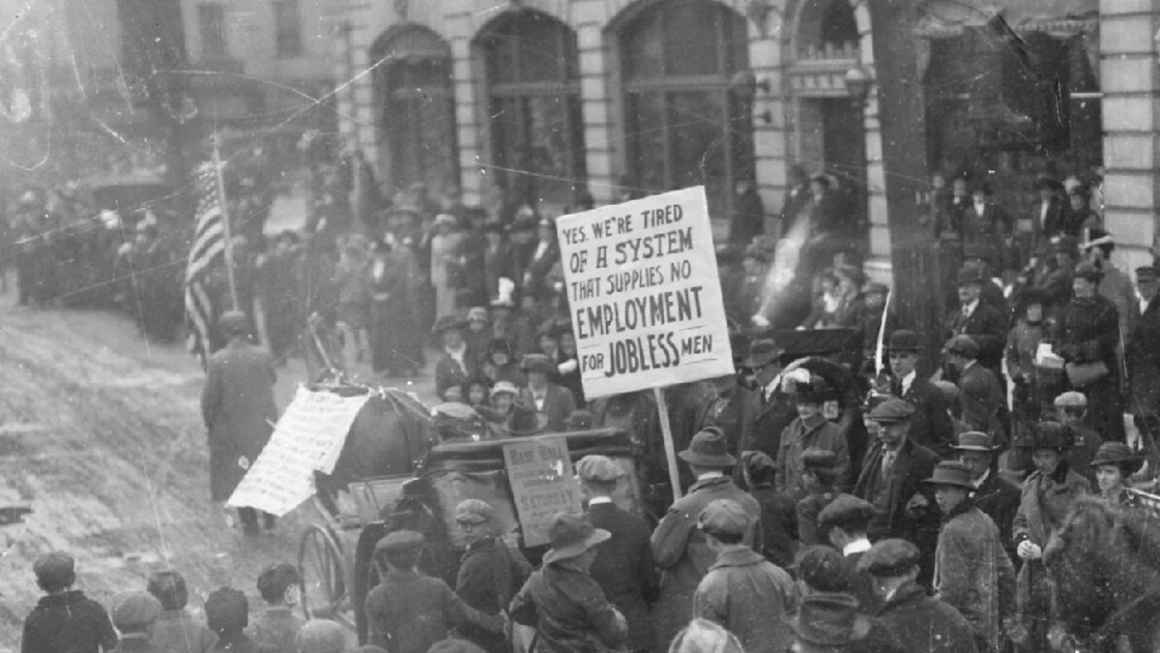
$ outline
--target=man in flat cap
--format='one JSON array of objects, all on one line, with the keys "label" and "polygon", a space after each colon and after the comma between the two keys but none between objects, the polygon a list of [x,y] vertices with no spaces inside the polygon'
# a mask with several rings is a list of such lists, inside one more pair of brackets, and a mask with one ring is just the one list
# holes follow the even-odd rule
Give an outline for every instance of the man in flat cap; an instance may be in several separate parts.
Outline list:
[{"label": "man in flat cap", "polygon": [[982,296],[984,284],[991,283],[984,275],[983,271],[977,266],[965,265],[959,273],[958,284],[959,307],[948,315],[946,322],[946,338],[963,335],[970,335],[978,348],[977,358],[980,364],[998,374],[1000,369],[1005,341],[1008,328],[1007,317],[982,300]]},{"label": "man in flat cap", "polygon": [[1003,388],[995,373],[979,361],[979,347],[974,336],[958,335],[951,338],[944,347],[944,359],[948,367],[957,374],[957,384],[959,388],[959,409],[962,420],[971,429],[991,433],[999,443],[1006,443],[1006,429],[1004,424],[1005,408],[1005,397]]},{"label": "man in flat cap", "polygon": [[795,612],[798,598],[793,579],[784,569],[768,561],[742,541],[750,527],[748,514],[742,506],[729,499],[718,499],[709,503],[702,511],[698,519],[700,531],[705,535],[709,548],[716,553],[716,560],[697,588],[693,598],[693,617],[706,619],[718,623],[737,636],[746,651],[752,653],[785,653],[789,647],[789,616]]},{"label": "man in flat cap", "polygon": [[1155,443],[1160,440],[1160,302],[1157,298],[1160,287],[1160,270],[1150,265],[1137,268],[1136,273],[1141,315],[1127,340],[1126,357],[1130,391],[1129,398],[1129,410],[1133,415],[1138,430],[1145,439],[1145,448],[1150,454],[1150,467],[1154,468],[1160,462],[1155,453]]},{"label": "man in flat cap", "polygon": [[[226,501],[259,455],[272,433],[271,425],[278,417],[273,391],[276,376],[273,362],[268,352],[250,341],[250,329],[248,317],[240,311],[227,311],[220,318],[218,327],[228,339],[226,346],[209,357],[205,384],[201,396],[201,409],[204,423],[208,431],[210,462],[211,498],[217,502]],[[259,533],[258,511],[250,507],[240,507],[238,513],[245,535],[255,535]],[[274,527],[273,515],[265,515],[265,524],[268,529]]]},{"label": "man in flat cap", "polygon": [[548,381],[555,368],[548,356],[541,354],[525,354],[521,362],[521,369],[527,376],[527,386],[520,391],[519,398],[531,405],[535,406],[537,412],[547,418],[547,430],[554,432],[559,432],[564,430],[568,418],[576,408],[573,395],[569,389]]},{"label": "man in flat cap", "polygon": [[934,587],[936,596],[959,611],[972,626],[980,651],[1000,651],[1004,638],[1003,617],[1012,613],[1014,606],[1015,581],[1012,560],[1006,555],[997,525],[975,505],[971,497],[975,487],[971,468],[958,461],[942,461],[927,481],[934,489],[935,497],[943,517],[936,553]]},{"label": "man in flat cap", "polygon": [[915,413],[910,420],[909,439],[943,456],[950,453],[950,446],[954,441],[954,431],[942,394],[932,384],[928,378],[918,373],[921,344],[917,333],[909,330],[897,330],[890,335],[888,351],[891,372],[893,377],[892,394],[914,405]]},{"label": "man in flat cap", "polygon": [[425,653],[434,643],[446,638],[452,629],[470,624],[497,634],[503,632],[503,618],[488,615],[469,606],[458,597],[444,581],[424,575],[417,567],[425,542],[422,533],[400,529],[389,534],[376,543],[374,559],[385,571],[379,583],[366,597],[365,610],[369,628],[369,642],[395,653]]},{"label": "man in flat cap", "polygon": [[[456,594],[469,606],[488,615],[500,615],[531,573],[531,566],[520,551],[511,549],[497,534],[495,510],[492,505],[479,499],[466,499],[456,506],[454,516],[465,545],[465,550],[461,559],[455,587]],[[467,624],[459,629],[460,635],[492,653],[505,653],[511,648],[502,633],[496,633]]]},{"label": "man in flat cap", "polygon": [[902,645],[904,650],[938,653],[973,653],[977,650],[971,626],[957,610],[939,599],[928,595],[926,590],[916,582],[919,571],[919,551],[913,544],[905,540],[892,538],[877,542],[859,561],[858,568],[872,578],[881,606],[877,613],[878,618]]},{"label": "man in flat cap", "polygon": [[688,448],[679,453],[679,457],[688,464],[697,480],[689,489],[687,494],[671,506],[652,534],[651,543],[655,562],[662,572],[660,597],[653,611],[657,648],[663,650],[681,628],[688,624],[691,614],[692,596],[698,584],[713,563],[715,556],[696,524],[702,510],[715,499],[731,499],[743,507],[751,518],[749,531],[743,541],[756,550],[761,550],[760,506],[755,499],[736,485],[724,472],[737,464],[736,458],[729,454],[725,435],[716,427],[708,427],[694,435]]},{"label": "man in flat cap", "polygon": [[840,494],[822,510],[818,517],[819,532],[831,546],[840,551],[847,568],[846,573],[849,592],[857,599],[863,611],[871,615],[877,604],[877,598],[874,592],[868,575],[858,571],[857,566],[860,559],[872,546],[867,534],[870,523],[874,516],[874,506],[859,497],[847,494]]},{"label": "man in flat cap", "polygon": [[148,592],[137,591],[127,593],[114,598],[113,603],[112,617],[114,625],[120,634],[120,639],[114,651],[118,653],[167,653],[167,650],[160,647],[151,641],[150,634],[151,629],[161,613],[161,603]]},{"label": "man in flat cap", "polygon": [[939,524],[931,490],[922,484],[938,462],[938,455],[909,439],[909,421],[914,412],[913,405],[900,399],[890,398],[873,409],[868,417],[878,425],[878,438],[867,455],[862,472],[855,486],[854,494],[867,500],[875,506],[875,515],[869,527],[870,538],[874,540],[892,537],[905,538],[918,543],[923,553],[921,582],[928,584],[932,573],[934,552]]},{"label": "man in flat cap", "polygon": [[602,588],[606,596],[624,616],[628,623],[629,632],[628,651],[648,651],[655,644],[649,606],[657,600],[659,593],[659,578],[654,564],[650,540],[651,531],[644,519],[615,505],[613,497],[626,472],[616,462],[605,456],[594,454],[583,457],[575,466],[587,504],[587,516],[594,527],[610,532],[610,539],[599,547],[590,571],[591,576]]},{"label": "man in flat cap", "polygon": [[61,651],[74,651],[78,653],[96,653],[100,650],[108,651],[117,644],[117,635],[104,608],[98,603],[86,597],[81,590],[72,590],[76,577],[73,558],[66,553],[55,552],[43,555],[35,562],[33,569],[39,588],[46,593],[24,621],[21,648],[22,653],[57,653]]}]

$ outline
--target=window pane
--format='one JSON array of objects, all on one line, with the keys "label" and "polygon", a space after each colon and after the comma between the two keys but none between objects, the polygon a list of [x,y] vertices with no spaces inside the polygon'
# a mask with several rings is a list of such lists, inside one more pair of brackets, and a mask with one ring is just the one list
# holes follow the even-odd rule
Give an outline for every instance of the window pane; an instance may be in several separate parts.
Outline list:
[{"label": "window pane", "polygon": [[722,72],[718,48],[720,42],[723,16],[720,8],[713,3],[702,0],[678,0],[665,6],[664,31],[665,70],[668,75],[687,75],[710,74]]},{"label": "window pane", "polygon": [[571,129],[568,117],[568,96],[535,96],[527,99],[526,103],[529,134],[528,172],[534,176],[534,184],[541,202],[562,206],[570,202],[573,182],[572,173],[575,149],[578,144],[574,142],[575,130]]},{"label": "window pane", "polygon": [[393,64],[388,72],[388,94],[383,118],[390,144],[392,180],[397,188],[415,181],[422,181],[435,191],[456,182],[458,168],[456,154],[453,102],[451,98],[450,79],[447,73],[449,65],[446,61],[428,59],[416,61],[403,61]]},{"label": "window pane", "polygon": [[540,18],[540,14],[528,14],[528,19],[519,21],[519,30],[513,32],[513,38],[518,38],[519,48],[519,81],[524,82],[559,81],[563,79],[564,72],[561,31],[569,31],[548,17]]},{"label": "window pane", "polygon": [[485,42],[486,62],[489,82],[493,84],[505,84],[517,81],[516,52],[517,38],[510,34],[496,33],[489,36]]},{"label": "window pane", "polygon": [[634,184],[650,193],[660,192],[667,189],[665,157],[665,115],[664,94],[659,92],[630,93],[627,98],[628,128],[625,133],[627,137],[631,176]]},{"label": "window pane", "polygon": [[275,0],[273,6],[276,40],[276,54],[280,57],[292,57],[301,55],[302,45],[298,0]]},{"label": "window pane", "polygon": [[724,206],[728,188],[727,172],[725,163],[726,141],[723,128],[725,113],[724,92],[691,91],[669,93],[670,136],[670,161],[672,168],[672,188],[680,188],[704,184],[712,205]]},{"label": "window pane", "polygon": [[662,37],[663,29],[660,25],[661,11],[652,11],[639,19],[622,34],[621,41],[624,55],[625,77],[630,80],[659,77],[663,74],[664,44]]}]

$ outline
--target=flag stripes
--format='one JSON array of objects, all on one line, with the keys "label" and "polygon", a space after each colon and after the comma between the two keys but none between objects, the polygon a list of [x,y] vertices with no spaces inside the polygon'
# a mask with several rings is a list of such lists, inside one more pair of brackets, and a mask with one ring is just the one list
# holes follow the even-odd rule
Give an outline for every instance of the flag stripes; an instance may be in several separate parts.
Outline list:
[{"label": "flag stripes", "polygon": [[191,327],[188,342],[189,350],[199,356],[204,363],[210,353],[210,334],[217,317],[216,309],[208,290],[208,277],[215,262],[224,257],[225,247],[225,233],[223,213],[220,204],[216,182],[216,172],[211,164],[207,163],[200,166],[196,173],[195,186],[198,195],[195,230],[186,269],[184,302],[186,315]]}]

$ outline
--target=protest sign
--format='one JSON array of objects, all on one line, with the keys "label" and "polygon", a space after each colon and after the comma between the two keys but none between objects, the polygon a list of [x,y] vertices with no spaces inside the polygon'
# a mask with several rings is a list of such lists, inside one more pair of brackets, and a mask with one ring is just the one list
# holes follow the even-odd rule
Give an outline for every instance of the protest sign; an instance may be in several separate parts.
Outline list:
[{"label": "protest sign", "polygon": [[348,398],[327,391],[313,392],[300,385],[293,400],[277,423],[270,439],[226,503],[230,507],[252,507],[280,517],[291,511],[315,493],[314,472],[332,473],[352,423],[369,398],[369,393]]},{"label": "protest sign", "polygon": [[734,369],[704,187],[693,187],[565,216],[556,221],[560,252],[585,397],[593,398],[732,374]]},{"label": "protest sign", "polygon": [[553,516],[560,512],[581,513],[580,493],[573,472],[566,437],[558,436],[541,436],[503,445],[505,466],[521,527],[525,546],[531,547],[549,543],[549,529]]}]

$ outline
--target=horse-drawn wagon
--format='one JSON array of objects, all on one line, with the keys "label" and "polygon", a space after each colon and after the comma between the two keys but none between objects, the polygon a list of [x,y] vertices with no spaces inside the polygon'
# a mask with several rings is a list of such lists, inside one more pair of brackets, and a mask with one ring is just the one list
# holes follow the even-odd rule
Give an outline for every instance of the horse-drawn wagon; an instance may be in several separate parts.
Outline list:
[{"label": "horse-drawn wagon", "polygon": [[459,440],[443,440],[444,432],[432,427],[432,421],[415,411],[414,400],[396,391],[384,391],[381,399],[355,421],[333,475],[319,475],[314,502],[323,520],[306,528],[300,543],[298,560],[302,593],[302,608],[307,617],[329,617],[357,629],[363,642],[367,631],[361,608],[367,594],[378,581],[378,570],[372,558],[375,543],[390,532],[405,528],[423,533],[429,542],[420,565],[426,573],[454,584],[463,544],[453,517],[455,505],[468,498],[482,499],[495,507],[497,532],[511,545],[519,547],[530,560],[537,561],[546,548],[536,531],[556,507],[580,507],[581,497],[571,464],[588,454],[608,455],[628,472],[614,499],[626,509],[641,513],[641,487],[638,478],[638,449],[629,433],[622,429],[601,429],[500,438],[493,432],[478,433]]}]

